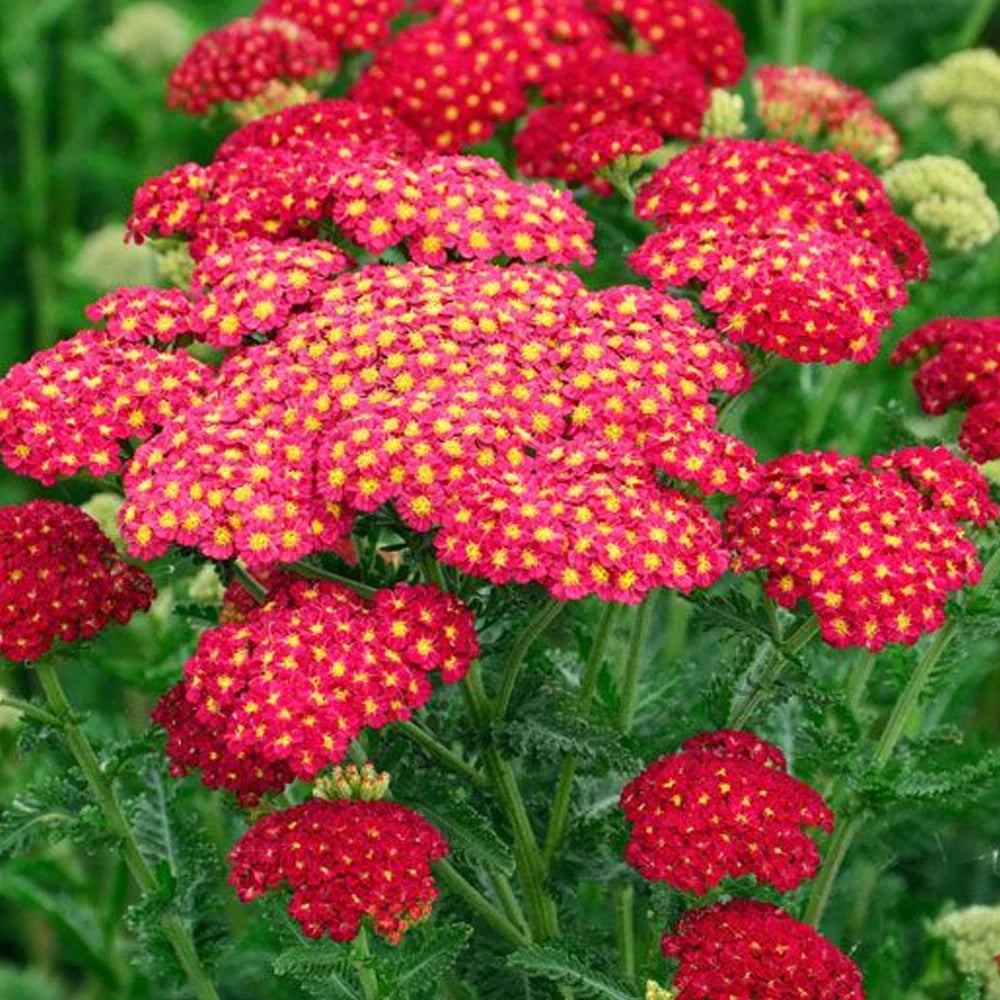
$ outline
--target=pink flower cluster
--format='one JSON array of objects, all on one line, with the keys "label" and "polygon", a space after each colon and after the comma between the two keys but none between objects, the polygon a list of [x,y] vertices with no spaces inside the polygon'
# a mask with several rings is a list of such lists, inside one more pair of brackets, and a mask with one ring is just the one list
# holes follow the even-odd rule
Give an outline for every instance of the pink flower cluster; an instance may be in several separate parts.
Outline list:
[{"label": "pink flower cluster", "polygon": [[890,325],[892,312],[906,303],[905,279],[925,279],[930,264],[920,236],[894,212],[880,179],[844,153],[814,153],[784,141],[716,140],[697,145],[670,161],[640,189],[636,212],[664,228],[647,239],[629,259],[634,269],[664,289],[693,283],[702,290],[702,305],[718,316],[719,328],[735,341],[752,343],[797,361],[869,361],[877,354],[881,332]]},{"label": "pink flower cluster", "polygon": [[977,581],[981,570],[976,547],[957,522],[967,519],[981,526],[998,515],[980,471],[941,449],[914,448],[874,458],[868,470],[858,458],[831,453],[791,454],[763,465],[762,485],[744,493],[726,515],[726,526],[736,553],[733,568],[738,572],[767,570],[766,592],[786,608],[805,598],[817,616],[823,638],[834,646],[860,646],[877,651],[890,642],[914,643],[922,635],[944,624],[944,608],[950,593]]},{"label": "pink flower cluster", "polygon": [[920,365],[913,381],[922,406],[928,413],[939,415],[959,404],[968,407],[959,440],[962,447],[978,463],[1000,457],[1000,317],[969,318],[945,317],[925,324],[902,339],[892,356],[892,361],[898,365],[915,359]]},{"label": "pink flower cluster", "polygon": [[814,875],[820,858],[814,842],[801,830],[804,825],[833,831],[833,815],[817,792],[788,774],[784,755],[775,747],[746,732],[724,730],[692,738],[682,745],[680,752],[656,760],[623,788],[621,806],[632,828],[625,858],[647,879],[662,880],[681,891],[704,894],[725,878],[750,874],[786,893]]},{"label": "pink flower cluster", "polygon": [[157,712],[157,721],[168,729],[168,750],[176,774],[200,766],[205,784],[229,788],[250,803],[264,791],[280,789],[293,776],[311,781],[321,769],[342,760],[349,744],[365,727],[378,728],[407,717],[431,696],[429,675],[437,670],[446,684],[459,680],[479,651],[472,616],[457,599],[430,586],[401,585],[377,593],[369,604],[341,585],[301,581],[271,592],[267,605],[248,613],[245,621],[222,625],[204,632],[179,687],[168,693]]},{"label": "pink flower cluster", "polygon": [[102,534],[96,522],[75,506],[47,500],[39,500],[0,509],[0,655],[14,661],[36,660],[46,653],[57,639],[66,642],[91,637],[112,622],[126,623],[136,611],[148,609],[155,594],[152,581],[142,568],[131,566],[119,558],[110,540]]},{"label": "pink flower cluster", "polygon": [[369,917],[375,932],[396,944],[411,926],[429,917],[437,892],[429,865],[448,854],[448,845],[438,830],[417,813],[393,802],[313,799],[302,804],[267,815],[254,824],[230,852],[230,882],[245,903],[272,889],[288,885],[293,891],[288,911],[308,937],[348,941],[357,935],[362,917]]}]

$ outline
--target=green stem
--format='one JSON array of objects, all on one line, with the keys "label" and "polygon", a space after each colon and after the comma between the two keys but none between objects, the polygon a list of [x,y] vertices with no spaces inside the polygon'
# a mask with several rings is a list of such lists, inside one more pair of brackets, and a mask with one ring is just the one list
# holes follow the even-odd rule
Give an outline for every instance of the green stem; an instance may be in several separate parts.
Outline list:
[{"label": "green stem", "polygon": [[774,40],[777,17],[774,0],[756,0],[757,17],[765,44],[765,48],[769,55],[773,54],[774,48]]},{"label": "green stem", "polygon": [[785,0],[780,25],[778,53],[779,62],[786,65],[795,65],[799,62],[804,20],[804,0]]},{"label": "green stem", "polygon": [[9,708],[37,721],[47,725],[59,727],[62,723],[56,716],[28,702],[9,696],[2,696],[0,700],[0,708]]},{"label": "green stem", "polygon": [[528,924],[508,877],[503,873],[489,870],[488,874],[505,915],[517,927],[528,934]]},{"label": "green stem", "polygon": [[652,618],[653,598],[648,596],[636,609],[623,676],[618,721],[622,732],[627,734],[631,730],[637,701],[639,676],[642,665],[642,654],[646,646]]},{"label": "green stem", "polygon": [[850,847],[863,820],[863,814],[858,813],[847,822],[839,825],[829,845],[820,870],[813,884],[812,891],[804,915],[804,920],[813,926],[818,927],[830,898],[836,878]]},{"label": "green stem", "polygon": [[732,707],[727,725],[731,728],[739,729],[745,726],[756,710],[770,693],[783,672],[788,659],[806,645],[818,631],[818,624],[815,618],[811,616],[789,636],[779,642],[774,648],[760,677],[743,701]]},{"label": "green stem", "polygon": [[856,715],[861,706],[865,690],[875,662],[875,654],[867,650],[862,650],[855,658],[850,669],[845,696],[847,705],[852,714]]},{"label": "green stem", "polygon": [[487,783],[485,777],[474,767],[439,741],[429,732],[422,727],[410,721],[404,721],[397,724],[397,728],[404,733],[422,748],[454,772],[471,781],[478,787],[484,787]]},{"label": "green stem", "polygon": [[997,0],[976,0],[955,37],[954,47],[956,51],[968,48],[978,41],[990,20],[997,6]]},{"label": "green stem", "polygon": [[565,602],[550,598],[529,621],[509,652],[502,675],[500,690],[494,706],[493,715],[498,721],[505,716],[524,660],[531,646],[565,608]]},{"label": "green stem", "polygon": [[355,959],[355,966],[361,985],[364,1000],[379,1000],[380,994],[377,974],[371,964],[371,953],[368,939],[367,928],[362,924],[359,928],[358,933],[354,940],[353,948]]},{"label": "green stem", "polygon": [[254,599],[258,604],[262,604],[266,601],[268,593],[268,589],[262,584],[238,561],[235,560],[231,563],[233,575]]},{"label": "green stem", "polygon": [[528,946],[531,942],[530,938],[500,911],[477,889],[446,860],[435,862],[434,870],[437,877],[471,910],[479,916],[505,939],[516,947],[520,948]]},{"label": "green stem", "polygon": [[824,371],[823,385],[817,397],[810,406],[807,420],[801,436],[801,449],[808,451],[815,446],[825,428],[831,413],[842,393],[845,384],[853,370],[850,363],[844,363],[829,371]]},{"label": "green stem", "polygon": [[[135,881],[145,895],[156,895],[161,887],[141,852],[112,786],[86,736],[73,720],[74,714],[51,660],[43,659],[35,663],[37,676],[67,742],[96,799],[110,830],[120,842],[122,855]],[[168,910],[161,919],[161,927],[176,955],[198,1000],[219,1000],[216,990],[201,964],[187,928],[176,911]]]},{"label": "green stem", "polygon": [[372,597],[377,593],[377,589],[361,582],[304,561],[300,561],[289,567],[295,572],[308,578],[340,583],[351,588],[363,597]]},{"label": "green stem", "polygon": [[624,975],[630,982],[635,980],[636,971],[635,933],[634,924],[634,889],[631,884],[619,886],[616,892],[616,906],[618,921],[618,937],[622,971]]},{"label": "green stem", "polygon": [[618,605],[609,602],[604,605],[595,636],[582,673],[577,698],[577,705],[582,714],[586,714],[590,707],[595,692],[601,669],[604,663],[607,645],[614,619],[619,609]]}]

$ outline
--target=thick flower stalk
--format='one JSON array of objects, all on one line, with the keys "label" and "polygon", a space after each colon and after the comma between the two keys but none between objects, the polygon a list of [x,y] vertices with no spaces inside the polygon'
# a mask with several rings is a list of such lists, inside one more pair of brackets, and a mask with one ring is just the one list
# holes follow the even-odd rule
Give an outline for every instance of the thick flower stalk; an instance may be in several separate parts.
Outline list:
[{"label": "thick flower stalk", "polygon": [[938,416],[955,406],[966,405],[967,411],[959,438],[960,445],[976,462],[985,462],[1000,456],[1000,346],[1000,317],[965,318],[943,317],[927,323],[903,338],[892,356],[893,363],[901,364],[916,360],[919,366],[912,382],[925,412]]},{"label": "thick flower stalk", "polygon": [[805,598],[816,615],[823,638],[834,646],[860,646],[877,651],[890,642],[915,643],[922,634],[939,629],[945,622],[944,608],[950,593],[978,581],[981,571],[977,550],[958,522],[967,521],[983,526],[998,515],[981,472],[942,449],[912,448],[873,458],[869,470],[858,458],[831,453],[792,454],[764,464],[761,487],[746,491],[726,515],[727,532],[735,548],[734,571],[767,570],[765,593],[789,609]]},{"label": "thick flower stalk", "polygon": [[678,753],[658,759],[624,787],[620,804],[632,829],[625,857],[646,879],[662,880],[678,890],[703,895],[724,879],[750,874],[782,891],[790,891],[814,875],[819,863],[819,850],[801,828],[811,825],[832,832],[833,815],[819,794],[787,773],[787,763],[781,751],[748,732],[722,731],[687,739]]},{"label": "thick flower stalk", "polygon": [[438,895],[429,865],[447,855],[448,845],[438,830],[416,813],[393,802],[315,799],[262,817],[241,839],[230,854],[230,880],[243,902],[248,902],[269,890],[287,885],[294,891],[287,909],[309,938],[328,936],[336,941],[349,941],[358,935],[363,917],[369,919],[376,933],[397,944],[409,928],[427,918]]},{"label": "thick flower stalk", "polygon": [[679,997],[691,1000],[718,1000],[721,996],[735,1000],[837,1000],[864,1000],[861,975],[854,963],[808,925],[799,922],[775,905],[749,900],[736,900],[693,910],[684,915],[675,928],[662,937],[663,954],[680,962],[673,983]]}]

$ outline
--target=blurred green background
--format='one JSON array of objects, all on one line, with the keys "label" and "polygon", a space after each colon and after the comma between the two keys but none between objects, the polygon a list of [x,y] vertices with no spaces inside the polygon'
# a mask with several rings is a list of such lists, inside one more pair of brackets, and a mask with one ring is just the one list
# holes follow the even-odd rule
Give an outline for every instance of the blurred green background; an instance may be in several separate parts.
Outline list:
[{"label": "blurred green background", "polygon": [[[136,5],[114,0],[0,0],[0,362],[0,371],[85,325],[81,309],[113,284],[150,280],[150,258],[119,243],[134,189],[146,178],[186,159],[207,159],[224,129],[164,108],[164,81],[171,62],[200,31],[249,11],[249,0],[174,0],[159,20],[135,18]],[[912,302],[899,316],[878,360],[866,367],[781,364],[740,406],[740,432],[767,458],[800,447],[826,447],[867,454],[888,446],[903,432],[954,441],[956,421],[921,418],[907,374],[888,365],[887,355],[900,336],[933,316],[1000,314],[1000,252],[995,245],[972,255],[936,261],[931,281],[912,290]],[[1000,903],[1000,814],[993,801],[891,828],[847,874],[853,889],[830,918],[874,979],[873,998],[933,996],[936,957],[919,954],[923,920],[935,917],[944,901]],[[798,57],[876,95],[902,73],[965,46],[1000,43],[1000,22],[981,0],[806,0]],[[29,959],[38,968],[76,967],[89,945],[72,912],[34,896],[5,867],[0,881],[0,935],[15,965]],[[177,668],[178,638],[153,620],[105,649],[104,673],[87,664],[74,681],[82,704],[113,703],[139,728],[148,704],[116,684],[110,693],[106,671],[132,685],[128,662],[140,649],[158,682]],[[942,706],[971,747],[1000,745],[1000,674],[996,636],[985,637],[981,660]],[[995,201],[1000,197],[1000,159],[958,149],[940,122],[930,119],[903,132],[906,156],[948,152],[967,159],[987,184]],[[768,0],[730,2],[743,27],[754,64],[779,57],[781,39],[763,32]],[[65,995],[37,980],[10,978],[0,963],[0,1000],[44,1000]],[[0,504],[38,494],[37,486],[0,471]],[[31,764],[7,759],[0,776],[5,801]],[[75,856],[61,861],[60,877],[88,884]],[[903,994],[877,983],[924,981],[920,991]],[[73,487],[60,486],[51,494],[79,499]],[[77,995],[100,1000],[100,986]]]}]

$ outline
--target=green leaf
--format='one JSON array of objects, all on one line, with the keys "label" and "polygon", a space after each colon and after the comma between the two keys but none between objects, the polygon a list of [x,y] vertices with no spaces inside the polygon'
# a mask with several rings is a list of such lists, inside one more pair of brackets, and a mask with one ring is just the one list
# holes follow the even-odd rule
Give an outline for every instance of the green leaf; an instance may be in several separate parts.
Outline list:
[{"label": "green leaf", "polygon": [[[472,933],[472,927],[462,924],[457,924],[439,930],[429,939],[412,952],[408,950],[410,938],[404,943],[402,951],[384,977],[388,988],[383,990],[384,1000],[406,1000],[428,994],[437,995],[441,977],[452,968]],[[376,967],[382,983],[384,963]]]},{"label": "green leaf", "polygon": [[273,970],[277,975],[292,978],[309,993],[325,1000],[359,1000],[359,994],[352,984],[355,977],[353,960],[345,948],[328,942],[299,946],[282,952],[273,963]]},{"label": "green leaf", "polygon": [[636,992],[624,981],[608,975],[585,964],[581,959],[558,947],[545,945],[536,945],[514,952],[508,959],[509,963],[530,973],[582,991],[588,996],[608,998],[612,1000],[636,1000]]}]

